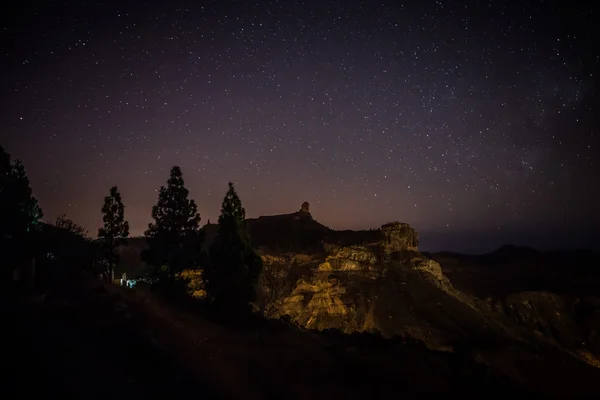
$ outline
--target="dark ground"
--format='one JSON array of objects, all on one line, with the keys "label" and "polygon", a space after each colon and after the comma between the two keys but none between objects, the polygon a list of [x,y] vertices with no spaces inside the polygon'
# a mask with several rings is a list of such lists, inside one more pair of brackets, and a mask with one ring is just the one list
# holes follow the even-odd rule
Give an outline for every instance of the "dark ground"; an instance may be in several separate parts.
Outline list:
[{"label": "dark ground", "polygon": [[[401,345],[400,358],[390,357],[379,339],[367,346],[374,351],[356,353],[356,339],[333,332],[321,335],[278,328],[260,333],[253,331],[232,331],[201,318],[181,316],[180,312],[141,300],[135,291],[96,284],[91,286],[73,282],[47,292],[44,301],[2,302],[2,317],[5,334],[3,356],[3,399],[31,398],[41,395],[62,399],[85,399],[184,398],[192,395],[197,398],[230,398],[294,398],[298,399],[331,398],[385,398],[391,393],[412,397],[438,391],[485,392],[488,384],[498,388],[495,379],[480,381],[484,376],[472,367],[461,365],[467,376],[452,371],[444,360],[424,349]],[[198,341],[203,335],[206,342]]]},{"label": "dark ground", "polygon": [[193,393],[199,398],[218,398],[208,387],[179,366],[177,362],[154,343],[151,335],[144,331],[144,327],[137,324],[133,316],[115,311],[114,299],[107,296],[102,304],[88,292],[69,289],[68,295],[52,295],[45,303],[12,305],[2,313],[4,332],[9,335],[3,339],[4,347],[2,360],[5,382],[2,399],[31,398],[35,395],[43,395],[59,399],[124,399],[147,398],[182,398]]},{"label": "dark ground", "polygon": [[[231,330],[196,314],[185,313],[141,290],[124,289],[114,285],[103,285],[96,281],[91,283],[72,282],[48,292],[44,302],[2,303],[2,329],[7,335],[2,342],[3,388],[2,399],[22,399],[40,395],[62,399],[202,398],[287,399],[312,399],[419,398],[425,395],[454,393],[462,398],[504,398],[512,394],[524,394],[527,387],[491,372],[484,366],[473,363],[470,356],[428,350],[421,344],[386,340],[377,335],[345,335],[335,331],[319,333],[294,331],[279,325],[246,330]],[[574,387],[568,392],[587,392]]]}]

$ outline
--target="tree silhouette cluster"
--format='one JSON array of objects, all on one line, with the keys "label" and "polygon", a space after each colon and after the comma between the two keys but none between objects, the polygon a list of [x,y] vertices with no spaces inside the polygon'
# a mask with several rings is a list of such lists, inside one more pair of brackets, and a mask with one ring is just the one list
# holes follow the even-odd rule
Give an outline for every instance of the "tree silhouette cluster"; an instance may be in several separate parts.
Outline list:
[{"label": "tree silhouette cluster", "polygon": [[54,224],[43,224],[38,237],[38,254],[40,258],[36,264],[37,274],[41,275],[38,280],[45,285],[65,278],[78,276],[83,272],[90,269],[96,259],[96,246],[93,240],[89,238],[85,229],[68,218],[65,214],[60,214]]},{"label": "tree silhouette cluster", "polygon": [[246,215],[240,199],[231,182],[223,201],[218,223],[218,233],[207,257],[199,251],[204,238],[199,225],[201,219],[195,201],[189,198],[189,192],[185,187],[181,168],[175,165],[171,170],[167,185],[160,188],[157,204],[152,208],[152,217],[154,221],[146,232],[150,249],[146,252],[145,261],[159,267],[157,277],[173,283],[177,275],[185,268],[199,268],[203,270],[203,278],[209,298],[215,308],[230,316],[243,318],[252,312],[252,302],[256,300],[255,289],[262,267],[261,259],[252,247],[246,223]]},{"label": "tree silhouette cluster", "polygon": [[[252,247],[248,230],[245,211],[232,183],[228,183],[228,189],[224,198],[218,222],[218,233],[207,254],[202,252],[203,232],[199,225],[201,219],[196,205],[184,183],[180,166],[173,166],[167,184],[160,188],[157,203],[152,209],[151,215],[154,222],[150,223],[145,234],[150,248],[143,255],[145,261],[155,267],[154,277],[168,285],[174,285],[183,269],[201,269],[209,299],[216,309],[233,316],[244,317],[252,313],[252,304],[256,299],[256,288],[262,268],[261,258]],[[19,160],[11,162],[10,155],[0,146],[0,239],[3,250],[9,248],[26,250],[14,254],[23,256],[32,254],[30,244],[43,213],[33,194],[23,165]],[[112,186],[102,205],[103,225],[98,231],[99,252],[96,261],[106,279],[112,279],[114,269],[118,261],[117,249],[129,235],[129,225],[125,218],[125,208],[119,189]],[[64,246],[82,249],[82,253],[90,253],[87,244],[92,243],[83,227],[61,214],[57,219],[52,229],[46,228],[42,241],[47,242],[39,248],[53,258],[52,251],[59,254],[65,260],[71,259],[71,264],[92,263],[87,258],[78,256],[69,257]]]}]

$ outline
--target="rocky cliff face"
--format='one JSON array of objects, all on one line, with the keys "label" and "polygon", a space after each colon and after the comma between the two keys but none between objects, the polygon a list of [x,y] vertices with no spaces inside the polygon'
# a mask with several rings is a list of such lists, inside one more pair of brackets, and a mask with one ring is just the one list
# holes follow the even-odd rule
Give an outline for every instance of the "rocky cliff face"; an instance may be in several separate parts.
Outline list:
[{"label": "rocky cliff face", "polygon": [[[406,223],[393,222],[376,229],[361,231],[335,231],[315,221],[310,214],[308,205],[304,204],[298,212],[248,220],[254,246],[259,249],[264,265],[259,288],[260,296],[255,309],[263,311],[267,317],[289,319],[301,327],[317,330],[335,329],[345,333],[368,332],[420,342],[432,349],[466,354],[502,374],[525,379],[531,369],[546,367],[545,352],[555,362],[600,366],[600,292],[599,257],[593,254],[572,252],[542,255],[533,250],[510,247],[482,256],[465,256],[449,253],[425,255],[418,251],[418,233]],[[188,292],[195,297],[205,296],[199,271],[183,271],[189,281]],[[207,225],[205,246],[209,247],[217,225]]]},{"label": "rocky cliff face", "polygon": [[384,251],[388,254],[404,251],[418,251],[418,236],[415,230],[411,228],[408,224],[397,222],[393,222],[384,225],[380,228],[384,238],[381,244]]},{"label": "rocky cliff face", "polygon": [[[320,330],[337,329],[347,333],[358,332],[377,332],[387,337],[400,336],[415,338],[436,349],[445,349],[449,346],[445,337],[448,324],[453,324],[440,308],[430,306],[439,302],[450,302],[466,320],[474,318],[470,299],[453,288],[450,282],[443,274],[439,264],[418,252],[418,234],[407,224],[393,222],[356,240],[359,244],[350,244],[347,234],[331,235],[323,241],[323,251],[307,255],[291,254],[284,255],[272,253],[266,248],[261,249],[264,266],[262,285],[267,300],[266,311],[268,316],[274,318],[286,317],[303,327]],[[454,335],[462,335],[459,329],[455,329]]]},{"label": "rocky cliff face", "polygon": [[[509,294],[501,299],[480,298],[468,291],[458,290],[446,276],[441,264],[418,251],[418,234],[407,224],[395,222],[382,225],[381,229],[361,232],[343,232],[329,231],[321,240],[321,250],[302,253],[274,251],[265,245],[261,251],[264,264],[264,271],[261,283],[266,299],[265,314],[272,318],[288,318],[302,327],[318,330],[336,329],[345,333],[368,332],[422,342],[431,349],[449,351],[469,349],[480,362],[499,369],[501,373],[510,374],[514,373],[514,364],[508,359],[496,364],[497,359],[503,357],[501,347],[516,360],[520,357],[531,357],[541,346],[549,352],[562,352],[594,366],[600,366],[598,340],[600,307],[592,307],[593,301],[587,300],[584,307],[580,301],[550,293],[536,292],[520,292]],[[462,262],[449,265],[454,277],[461,268]],[[499,345],[490,353],[490,343]],[[475,279],[474,286],[481,286]],[[514,343],[521,343],[515,349]]]}]

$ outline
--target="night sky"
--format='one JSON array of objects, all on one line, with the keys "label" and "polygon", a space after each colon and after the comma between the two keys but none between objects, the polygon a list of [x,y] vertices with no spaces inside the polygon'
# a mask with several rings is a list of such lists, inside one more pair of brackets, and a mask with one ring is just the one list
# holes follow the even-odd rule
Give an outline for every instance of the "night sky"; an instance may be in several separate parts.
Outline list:
[{"label": "night sky", "polygon": [[132,235],[141,235],[150,221],[151,209],[172,165],[180,165],[192,197],[196,200],[203,222],[216,222],[228,180],[233,181],[250,217],[298,211],[303,201],[310,201],[313,218],[335,229],[374,228],[394,219],[410,223],[421,233],[422,249],[433,250],[485,251],[509,242],[544,247],[598,246],[587,234],[600,225],[600,151],[598,75],[600,71],[599,38],[591,28],[599,23],[597,15],[578,2],[418,1],[413,3],[396,1],[268,1],[250,2],[218,0],[156,5],[137,3],[113,8],[97,2],[15,2],[21,9],[3,12],[0,142],[12,156],[23,160],[47,221],[64,212],[95,235],[101,223],[102,200],[113,184],[121,188]]}]

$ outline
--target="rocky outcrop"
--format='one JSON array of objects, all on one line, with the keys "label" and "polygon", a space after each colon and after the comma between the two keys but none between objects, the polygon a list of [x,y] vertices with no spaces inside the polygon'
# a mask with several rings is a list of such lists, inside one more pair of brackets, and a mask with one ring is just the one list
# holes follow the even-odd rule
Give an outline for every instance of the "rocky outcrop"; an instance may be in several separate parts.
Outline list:
[{"label": "rocky outcrop", "polygon": [[600,342],[596,331],[600,328],[600,299],[592,296],[582,299],[575,296],[567,296],[549,292],[531,292],[527,291],[509,295],[501,301],[497,302],[495,306],[497,310],[517,325],[527,330],[552,341],[566,348],[583,350],[584,346],[600,356]]},{"label": "rocky outcrop", "polygon": [[351,246],[349,247],[335,247],[331,248],[332,254],[328,255],[323,263],[319,264],[319,271],[352,271],[356,272],[361,271],[372,271],[377,263],[378,262],[378,258],[375,253],[363,246]]},{"label": "rocky outcrop", "polygon": [[[300,326],[311,329],[339,329],[346,333],[359,332],[378,332],[388,337],[397,335],[415,338],[436,349],[447,349],[446,339],[442,329],[437,329],[435,325],[449,318],[445,316],[433,322],[431,316],[441,312],[431,299],[437,299],[441,302],[451,301],[465,315],[465,319],[472,320],[473,307],[468,302],[464,303],[443,273],[439,264],[418,252],[417,234],[409,225],[395,222],[383,226],[379,231],[369,232],[370,239],[367,244],[357,244],[341,245],[337,242],[324,244],[322,253],[309,255],[273,254],[263,248],[263,286],[268,298],[267,315],[273,318],[288,317]],[[428,298],[425,303],[420,298]],[[292,264],[293,259],[300,261]]]},{"label": "rocky outcrop", "polygon": [[[457,327],[454,319],[458,318],[471,324],[479,318],[472,306],[453,293],[453,288],[440,272],[438,264],[414,252],[408,257],[385,264],[378,260],[373,264],[375,254],[365,249],[355,248],[341,248],[326,257],[327,261],[294,266],[289,272],[294,276],[287,280],[283,278],[282,282],[293,283],[279,293],[279,298],[271,298],[273,307],[268,309],[268,316],[274,318],[287,317],[302,327],[315,330],[337,329],[346,333],[361,332],[377,332],[386,337],[400,336],[420,340],[432,349],[447,350],[449,338],[464,337],[465,333]],[[271,266],[265,266],[265,274],[280,273],[287,268]],[[451,319],[440,304],[449,304],[456,311]]]},{"label": "rocky outcrop", "polygon": [[395,261],[411,269],[420,273],[421,277],[439,287],[443,289],[448,289],[452,286],[449,280],[445,276],[439,263],[426,257],[418,251],[397,251],[389,254],[390,260]]},{"label": "rocky outcrop", "polygon": [[[337,327],[343,325],[352,311],[342,297],[346,294],[346,289],[336,280],[324,274],[320,279],[313,279],[308,281],[300,280],[290,295],[285,298],[282,303],[281,311],[283,315],[287,315],[300,322],[304,326],[308,328],[315,328]],[[323,319],[324,315],[329,321],[323,325]]]},{"label": "rocky outcrop", "polygon": [[406,223],[392,222],[382,226],[381,228],[384,238],[382,243],[384,251],[388,254],[404,251],[418,251],[418,237],[417,232]]},{"label": "rocky outcrop", "polygon": [[306,202],[303,202],[301,206],[301,210],[299,211],[306,213],[310,213],[310,207],[309,203],[305,201]]},{"label": "rocky outcrop", "polygon": [[258,250],[262,250],[261,254],[261,258],[263,262],[263,265],[271,265],[275,264],[279,265],[286,264],[301,264],[311,262],[314,258],[311,254],[295,253],[285,253],[281,255],[271,254],[267,249],[263,248]]},{"label": "rocky outcrop", "polygon": [[[276,264],[286,264],[290,262],[290,260],[288,257],[275,255],[271,254],[263,254],[265,253],[261,254],[261,258],[263,263],[263,265],[268,266]],[[260,250],[265,251],[264,249],[259,249],[260,252]]]},{"label": "rocky outcrop", "polygon": [[312,216],[310,212],[310,207],[309,203],[305,201],[306,202],[302,202],[301,209],[293,215],[294,220],[305,219],[311,219],[312,221]]}]

